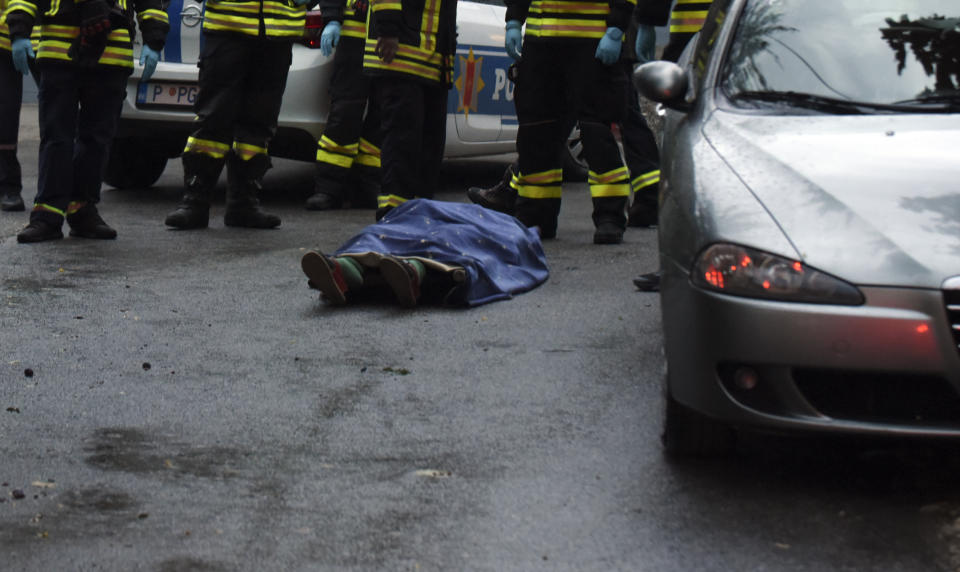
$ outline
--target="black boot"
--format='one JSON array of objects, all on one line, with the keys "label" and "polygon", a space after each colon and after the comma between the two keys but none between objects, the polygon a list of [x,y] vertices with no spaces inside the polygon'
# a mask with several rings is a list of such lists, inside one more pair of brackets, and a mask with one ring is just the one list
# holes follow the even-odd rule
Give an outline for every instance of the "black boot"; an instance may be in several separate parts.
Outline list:
[{"label": "black boot", "polygon": [[281,220],[278,216],[261,211],[257,195],[262,187],[261,183],[262,177],[270,165],[269,157],[265,155],[259,155],[244,161],[232,153],[227,157],[227,174],[228,184],[224,222],[225,226],[265,229],[271,229],[281,225]]},{"label": "black boot", "polygon": [[115,239],[117,235],[116,230],[109,226],[100,216],[96,206],[92,203],[87,203],[79,209],[74,212],[67,215],[66,220],[71,229],[69,233],[69,236],[96,239]]},{"label": "black boot", "polygon": [[620,197],[596,197],[592,198],[594,209],[592,214],[595,227],[593,242],[597,244],[618,244],[622,242],[627,223],[626,210],[628,196]]},{"label": "black boot", "polygon": [[317,192],[307,198],[305,205],[306,210],[319,211],[340,209],[342,206],[342,200],[330,194],[323,192]]},{"label": "black boot", "polygon": [[658,185],[654,185],[644,189],[640,192],[634,194],[634,199],[628,210],[628,226],[633,227],[649,227],[656,226],[658,222]]},{"label": "black boot", "polygon": [[32,213],[31,219],[28,225],[21,230],[17,236],[18,243],[32,243],[62,239],[63,235],[61,228],[62,226],[62,217],[59,224],[52,222],[53,216],[52,214],[49,219],[42,216],[35,216],[36,213]]},{"label": "black boot", "polygon": [[545,240],[556,238],[561,199],[557,198],[541,199],[532,199],[518,196],[516,206],[516,216],[525,226],[538,229],[540,238]]},{"label": "black boot", "polygon": [[206,228],[209,222],[210,196],[212,185],[209,181],[198,175],[185,176],[185,183],[186,189],[182,199],[174,211],[168,214],[165,220],[166,226],[182,229],[191,229]]},{"label": "black boot", "polygon": [[25,211],[25,206],[20,193],[13,191],[0,194],[0,211]]},{"label": "black boot", "polygon": [[470,187],[467,191],[468,198],[474,203],[489,209],[511,215],[516,213],[517,190],[513,189],[510,183],[514,175],[513,165],[510,165],[506,170],[501,181],[496,185],[490,188]]}]

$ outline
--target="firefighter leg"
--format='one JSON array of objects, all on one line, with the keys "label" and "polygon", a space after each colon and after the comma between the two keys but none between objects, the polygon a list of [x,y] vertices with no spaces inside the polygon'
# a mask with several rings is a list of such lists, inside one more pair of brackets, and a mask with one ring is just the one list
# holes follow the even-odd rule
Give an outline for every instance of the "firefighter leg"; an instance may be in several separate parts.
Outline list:
[{"label": "firefighter leg", "polygon": [[638,95],[631,85],[627,94],[627,114],[620,126],[622,142],[628,168],[630,172],[630,185],[633,198],[628,214],[628,225],[634,227],[649,227],[657,224],[657,206],[659,183],[659,150],[654,136],[640,110]]},{"label": "firefighter leg", "polygon": [[416,79],[392,78],[375,78],[372,83],[374,97],[381,113],[381,126],[383,138],[381,150],[381,187],[376,214],[377,221],[395,207],[421,194],[420,164],[423,151],[423,133],[424,117],[423,88]]},{"label": "firefighter leg", "polygon": [[127,71],[103,67],[85,69],[80,73],[79,108],[73,164],[74,174],[71,201],[68,206],[66,220],[71,228],[70,236],[99,239],[113,239],[118,234],[100,216],[96,206],[100,201],[100,191],[109,149],[114,137],[126,86]]},{"label": "firefighter leg", "polygon": [[367,98],[367,106],[359,143],[358,155],[352,170],[353,189],[349,199],[352,207],[359,208],[376,208],[381,188],[381,171],[382,161],[381,148],[382,144],[381,121],[379,109],[375,101],[371,98]]},{"label": "firefighter leg", "polygon": [[629,172],[621,157],[619,148],[611,130],[611,122],[621,122],[626,112],[627,76],[620,66],[604,66],[598,61],[593,61],[593,79],[590,90],[586,93],[581,114],[580,125],[585,157],[589,166],[588,180],[593,204],[593,221],[595,225],[594,244],[616,244],[621,242],[627,224],[626,209],[630,191]]},{"label": "firefighter leg", "polygon": [[243,84],[247,61],[252,55],[249,40],[220,36],[205,36],[200,62],[199,82],[200,88],[195,107],[199,128],[189,137],[182,156],[184,175],[184,194],[176,209],[165,218],[165,225],[186,230],[208,227],[211,194],[223,168],[233,137],[233,130],[241,111]]},{"label": "firefighter leg", "polygon": [[278,227],[281,222],[278,216],[263,212],[260,208],[258,195],[262,187],[263,176],[271,166],[267,145],[275,132],[292,52],[289,43],[258,40],[250,64],[250,71],[245,79],[242,95],[242,106],[235,132],[235,139],[232,151],[227,160],[228,184],[224,225],[263,229]]},{"label": "firefighter leg", "polygon": [[14,68],[10,51],[0,51],[0,211],[23,211],[25,207],[21,195],[22,186],[21,169],[17,156],[17,146],[22,93],[23,75]]}]

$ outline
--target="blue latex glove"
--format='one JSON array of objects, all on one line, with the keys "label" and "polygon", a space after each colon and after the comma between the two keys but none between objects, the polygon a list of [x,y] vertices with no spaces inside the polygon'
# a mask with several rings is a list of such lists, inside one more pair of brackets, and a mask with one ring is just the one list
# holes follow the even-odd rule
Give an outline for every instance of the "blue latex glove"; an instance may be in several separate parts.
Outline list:
[{"label": "blue latex glove", "polygon": [[640,64],[655,60],[656,34],[654,26],[650,25],[639,25],[637,32],[635,47],[635,51],[637,59]]},{"label": "blue latex glove", "polygon": [[520,50],[522,45],[522,23],[517,20],[511,20],[506,23],[505,40],[505,48],[507,53],[514,61],[521,61],[521,54]]},{"label": "blue latex glove", "polygon": [[325,26],[321,34],[320,43],[320,47],[322,55],[329,56],[337,45],[340,39],[341,33],[341,24],[337,21],[330,21]]},{"label": "blue latex glove", "polygon": [[623,31],[615,27],[609,27],[605,32],[604,36],[602,37],[596,50],[595,57],[601,61],[605,65],[611,65],[617,62],[619,58],[622,44]]},{"label": "blue latex glove", "polygon": [[18,38],[12,40],[11,47],[12,58],[15,68],[24,75],[28,75],[30,72],[28,63],[28,59],[36,58],[32,47],[31,42],[28,38]]},{"label": "blue latex glove", "polygon": [[152,76],[160,59],[160,53],[146,45],[142,47],[139,63],[143,68],[143,70],[140,81],[143,82],[147,82]]}]

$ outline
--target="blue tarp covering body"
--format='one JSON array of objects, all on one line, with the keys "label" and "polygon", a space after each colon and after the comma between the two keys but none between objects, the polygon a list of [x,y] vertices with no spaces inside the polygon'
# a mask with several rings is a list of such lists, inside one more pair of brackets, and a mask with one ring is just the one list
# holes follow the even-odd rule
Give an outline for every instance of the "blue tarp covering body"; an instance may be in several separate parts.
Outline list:
[{"label": "blue tarp covering body", "polygon": [[448,303],[474,306],[507,298],[538,286],[548,278],[549,272],[541,242],[535,230],[529,229],[513,217],[472,204],[446,202],[424,199],[414,199],[406,202],[392,210],[377,223],[366,227],[337,250],[334,255],[376,252],[402,257],[418,257],[465,268],[468,279],[447,299]]}]

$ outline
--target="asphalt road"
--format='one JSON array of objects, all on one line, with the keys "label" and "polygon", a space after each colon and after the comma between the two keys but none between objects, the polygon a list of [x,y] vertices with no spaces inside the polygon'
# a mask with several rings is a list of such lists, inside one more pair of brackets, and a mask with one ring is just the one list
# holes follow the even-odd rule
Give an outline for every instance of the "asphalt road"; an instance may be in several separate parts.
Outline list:
[{"label": "asphalt road", "polygon": [[[630,278],[655,266],[656,231],[630,229],[622,246],[594,246],[585,185],[567,186],[558,239],[545,244],[552,275],[544,286],[514,299],[468,310],[424,307],[406,311],[388,303],[329,308],[308,288],[298,263],[306,248],[332,249],[374,218],[370,211],[306,212],[301,206],[311,187],[310,166],[280,161],[265,181],[264,207],[283,216],[283,225],[273,232],[223,228],[221,193],[209,230],[169,231],[161,222],[179,198],[180,163],[173,161],[155,189],[135,191],[104,190],[101,212],[120,233],[116,242],[73,239],[34,245],[18,245],[14,237],[26,214],[0,214],[0,444],[0,570],[210,571],[231,570],[566,570],[578,571],[743,570],[956,570],[960,562],[956,541],[958,454],[921,445],[749,437],[731,460],[668,463],[659,450],[661,371],[658,298],[634,290]],[[442,199],[462,201],[466,184],[496,182],[508,157],[446,164]],[[37,171],[36,107],[27,106],[21,135],[27,199],[32,197]]]}]

